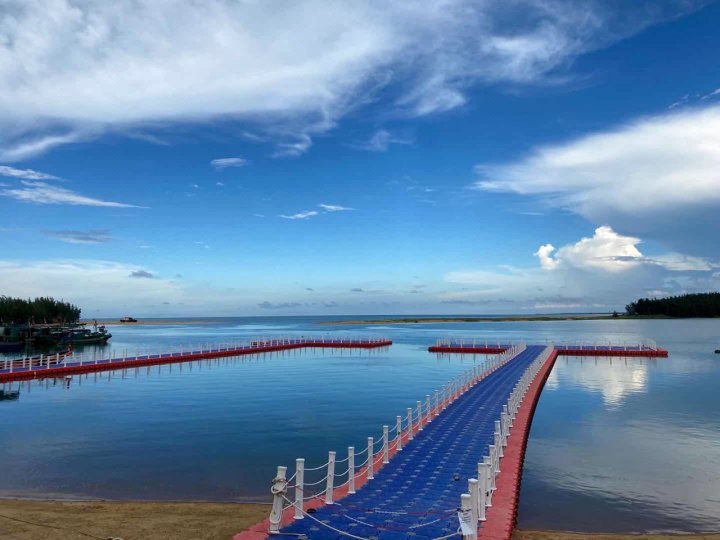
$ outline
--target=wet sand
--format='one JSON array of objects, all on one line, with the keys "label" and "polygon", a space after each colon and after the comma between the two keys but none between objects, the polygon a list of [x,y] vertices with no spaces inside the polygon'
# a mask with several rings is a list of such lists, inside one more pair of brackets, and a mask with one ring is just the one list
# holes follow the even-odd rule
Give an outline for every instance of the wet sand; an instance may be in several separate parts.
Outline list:
[{"label": "wet sand", "polygon": [[[11,540],[71,540],[120,538],[127,540],[228,540],[235,534],[265,519],[269,513],[270,506],[258,504],[207,503],[195,502],[137,502],[0,500],[0,538]],[[550,531],[518,531],[513,534],[513,540],[720,540],[720,534],[682,535],[643,535],[566,533]]]}]

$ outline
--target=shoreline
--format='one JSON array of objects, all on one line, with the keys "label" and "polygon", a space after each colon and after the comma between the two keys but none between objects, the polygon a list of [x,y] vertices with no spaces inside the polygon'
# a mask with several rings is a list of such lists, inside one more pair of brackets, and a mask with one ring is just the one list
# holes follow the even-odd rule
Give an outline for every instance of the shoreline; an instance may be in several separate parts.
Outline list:
[{"label": "shoreline", "polygon": [[[129,323],[123,323],[116,319],[97,319],[97,324],[107,326],[120,326],[124,327],[147,326],[180,325],[206,325],[215,323],[217,321],[196,319],[197,320],[181,319],[146,320],[137,319],[139,320],[137,322]],[[81,323],[92,325],[95,321],[95,319],[81,319]]]},{"label": "shoreline", "polygon": [[[260,503],[241,503],[161,501],[56,500],[24,499],[0,499],[0,537],[16,540],[33,540],[40,538],[47,540],[80,540],[92,536],[99,538],[121,538],[129,540],[226,540],[266,518],[269,512],[269,505]],[[513,532],[512,540],[720,540],[720,533],[686,534],[586,533],[518,529]]]},{"label": "shoreline", "polygon": [[465,323],[492,322],[545,322],[568,321],[605,320],[626,320],[649,319],[673,319],[673,317],[659,316],[621,316],[615,317],[611,314],[605,315],[557,315],[517,316],[487,317],[410,317],[379,319],[358,320],[324,321],[320,324],[329,325],[369,325],[392,324]]}]

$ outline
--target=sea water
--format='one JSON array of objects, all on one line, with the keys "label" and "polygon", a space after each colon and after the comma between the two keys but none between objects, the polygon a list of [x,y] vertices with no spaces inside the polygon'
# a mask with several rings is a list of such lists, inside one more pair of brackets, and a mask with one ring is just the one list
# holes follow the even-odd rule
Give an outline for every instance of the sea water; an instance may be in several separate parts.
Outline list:
[{"label": "sea water", "polygon": [[0,407],[0,496],[127,499],[237,501],[268,500],[270,482],[278,465],[293,466],[296,457],[305,457],[308,468],[325,462],[331,449],[342,459],[351,445],[363,450],[369,435],[379,441],[383,425],[394,426],[395,418],[453,377],[485,359],[482,355],[437,356],[426,351],[437,338],[462,337],[483,341],[574,342],[633,342],[651,338],[670,351],[668,359],[559,358],[540,399],[531,429],[523,475],[519,519],[520,527],[568,529],[583,531],[715,531],[720,521],[720,357],[712,353],[720,344],[720,320],[618,320],[389,325],[326,325],[327,318],[209,318],[177,324],[111,326],[113,337],[106,347],[89,346],[78,352],[87,358],[185,350],[191,346],[284,336],[390,337],[393,347],[377,350],[304,350],[84,375],[63,379],[6,384]]}]

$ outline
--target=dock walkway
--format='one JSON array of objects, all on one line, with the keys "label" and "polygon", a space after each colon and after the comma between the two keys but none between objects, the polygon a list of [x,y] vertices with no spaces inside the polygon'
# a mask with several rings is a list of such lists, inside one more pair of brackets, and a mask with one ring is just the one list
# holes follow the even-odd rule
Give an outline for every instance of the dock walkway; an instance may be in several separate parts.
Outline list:
[{"label": "dock walkway", "polygon": [[392,345],[392,341],[384,338],[354,339],[344,338],[322,338],[286,338],[254,340],[244,345],[211,346],[192,351],[125,356],[121,358],[93,359],[72,361],[72,357],[60,358],[59,354],[31,358],[8,360],[0,360],[0,382],[59,377],[76,374],[104,371],[218,358],[257,354],[305,348],[366,349],[385,347]]},{"label": "dock walkway", "polygon": [[478,464],[493,443],[496,423],[513,390],[532,362],[546,350],[545,346],[529,346],[514,358],[472,386],[429,423],[368,482],[359,490],[332,504],[321,507],[286,526],[276,536],[296,539],[300,534],[311,540],[334,540],[352,538],[364,540],[416,540],[420,538],[447,538],[460,536],[457,511],[462,494],[467,492],[469,479],[478,477]]}]

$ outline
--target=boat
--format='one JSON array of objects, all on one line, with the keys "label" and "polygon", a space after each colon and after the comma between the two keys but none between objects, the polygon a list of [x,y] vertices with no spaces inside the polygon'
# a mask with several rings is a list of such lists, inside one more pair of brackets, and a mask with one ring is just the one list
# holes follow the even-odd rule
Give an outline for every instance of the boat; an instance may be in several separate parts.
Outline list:
[{"label": "boat", "polygon": [[105,344],[112,336],[112,334],[108,332],[104,325],[99,325],[95,322],[92,330],[87,328],[86,327],[85,323],[79,323],[70,327],[67,339],[68,342],[74,345],[87,344]]},{"label": "boat", "polygon": [[0,353],[11,352],[17,352],[21,351],[23,347],[23,343],[16,341],[17,342],[9,341],[0,341]]},{"label": "boat", "polygon": [[134,318],[129,316],[125,316],[120,319],[120,323],[135,323],[139,322]]}]

